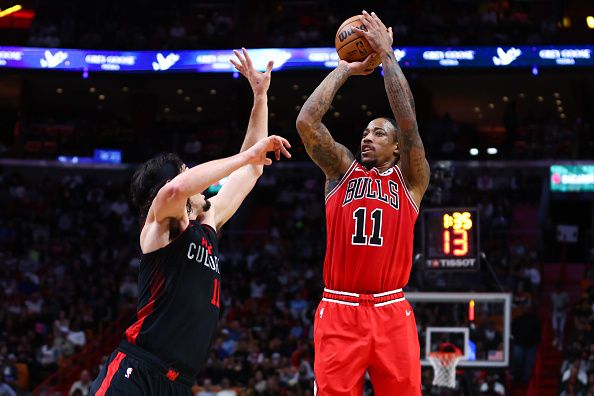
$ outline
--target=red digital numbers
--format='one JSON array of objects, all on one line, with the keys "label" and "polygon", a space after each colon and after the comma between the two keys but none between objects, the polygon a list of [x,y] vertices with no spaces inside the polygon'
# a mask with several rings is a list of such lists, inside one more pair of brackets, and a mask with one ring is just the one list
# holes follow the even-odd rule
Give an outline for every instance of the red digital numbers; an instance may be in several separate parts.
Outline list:
[{"label": "red digital numbers", "polygon": [[443,219],[443,235],[442,239],[443,245],[443,250],[444,254],[458,257],[467,256],[469,249],[469,243],[468,230],[472,229],[473,225],[470,212],[455,212],[451,214],[444,214]]}]

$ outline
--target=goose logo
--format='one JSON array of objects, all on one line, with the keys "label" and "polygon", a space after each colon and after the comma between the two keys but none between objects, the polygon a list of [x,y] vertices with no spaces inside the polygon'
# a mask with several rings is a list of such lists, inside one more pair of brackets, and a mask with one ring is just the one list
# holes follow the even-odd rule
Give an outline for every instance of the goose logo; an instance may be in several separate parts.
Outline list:
[{"label": "goose logo", "polygon": [[497,47],[497,56],[492,57],[494,65],[499,66],[506,66],[510,64],[518,58],[523,52],[519,49],[513,48],[513,47],[506,51],[504,51],[501,47]]},{"label": "goose logo", "polygon": [[59,51],[53,54],[47,49],[44,54],[44,58],[40,59],[40,63],[43,68],[54,68],[59,65],[63,62],[68,58],[68,53],[61,51]]},{"label": "goose logo", "polygon": [[171,53],[165,57],[159,52],[156,56],[156,62],[152,62],[152,66],[155,71],[160,71],[158,70],[164,71],[170,69],[180,58],[179,54]]}]

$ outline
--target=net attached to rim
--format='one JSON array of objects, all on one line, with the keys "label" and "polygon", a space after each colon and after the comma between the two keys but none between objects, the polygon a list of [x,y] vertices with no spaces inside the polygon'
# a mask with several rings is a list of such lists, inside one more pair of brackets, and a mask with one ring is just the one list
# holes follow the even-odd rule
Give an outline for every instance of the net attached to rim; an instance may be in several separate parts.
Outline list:
[{"label": "net attached to rim", "polygon": [[430,352],[427,357],[433,368],[434,373],[433,384],[435,386],[454,388],[456,387],[456,367],[458,363],[463,356],[458,352]]}]

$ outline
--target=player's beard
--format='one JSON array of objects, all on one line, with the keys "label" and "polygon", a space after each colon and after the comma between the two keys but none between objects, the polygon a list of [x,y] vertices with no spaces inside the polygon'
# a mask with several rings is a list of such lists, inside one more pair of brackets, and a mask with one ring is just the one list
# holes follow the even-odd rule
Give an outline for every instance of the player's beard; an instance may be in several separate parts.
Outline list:
[{"label": "player's beard", "polygon": [[368,170],[369,170],[376,166],[377,164],[377,160],[361,160],[361,165]]},{"label": "player's beard", "polygon": [[202,216],[211,208],[211,203],[208,199],[204,199],[206,200],[200,209],[191,199],[188,199],[186,204],[189,216],[192,217],[192,213],[196,216],[196,220]]}]

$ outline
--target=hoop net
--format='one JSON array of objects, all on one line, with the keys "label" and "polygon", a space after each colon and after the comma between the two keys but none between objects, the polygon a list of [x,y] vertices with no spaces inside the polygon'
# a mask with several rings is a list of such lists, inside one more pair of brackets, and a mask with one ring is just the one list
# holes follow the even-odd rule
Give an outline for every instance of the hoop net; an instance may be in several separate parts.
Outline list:
[{"label": "hoop net", "polygon": [[430,352],[427,357],[433,368],[434,373],[433,384],[435,386],[454,388],[456,387],[456,367],[458,363],[463,356],[458,352]]}]

